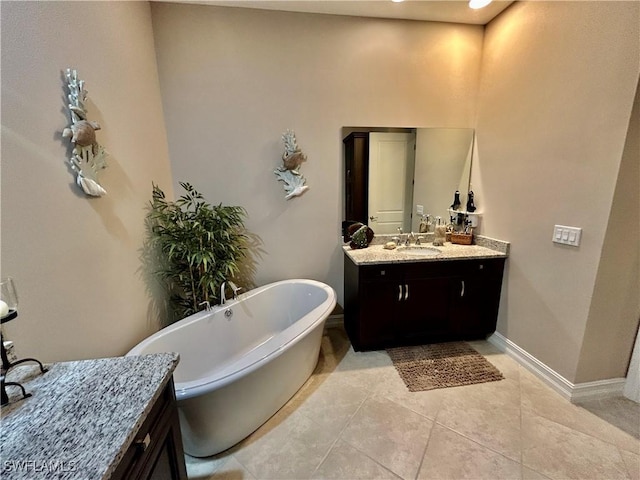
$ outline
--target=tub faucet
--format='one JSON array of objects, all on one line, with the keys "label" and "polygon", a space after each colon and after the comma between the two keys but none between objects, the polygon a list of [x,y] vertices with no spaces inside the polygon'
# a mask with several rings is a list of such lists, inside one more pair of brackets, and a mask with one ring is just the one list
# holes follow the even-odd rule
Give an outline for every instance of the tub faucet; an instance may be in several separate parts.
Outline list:
[{"label": "tub faucet", "polygon": [[242,290],[242,287],[238,287],[234,282],[230,281],[227,281],[222,283],[220,293],[220,305],[224,305],[225,304],[227,299],[225,295],[225,288],[228,284],[231,289],[232,289],[233,293],[233,300],[237,299],[239,290]]},{"label": "tub faucet", "polygon": [[220,305],[224,305],[226,301],[225,292],[225,290],[226,282],[222,282],[220,290]]},{"label": "tub faucet", "polygon": [[210,302],[208,301],[204,301],[198,304],[199,307],[205,307],[204,310],[206,311],[210,311],[211,309]]},{"label": "tub faucet", "polygon": [[238,298],[238,292],[243,289],[241,288],[243,287],[238,287],[234,282],[230,281],[228,281],[228,283],[231,288],[233,292],[233,298],[234,300]]}]

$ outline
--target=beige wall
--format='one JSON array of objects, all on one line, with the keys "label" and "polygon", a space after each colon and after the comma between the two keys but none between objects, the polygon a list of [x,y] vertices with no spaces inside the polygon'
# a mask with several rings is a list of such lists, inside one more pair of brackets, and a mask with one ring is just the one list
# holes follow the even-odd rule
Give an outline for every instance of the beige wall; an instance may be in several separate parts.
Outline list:
[{"label": "beige wall", "polygon": [[640,89],[636,89],[636,95],[622,160],[620,167],[595,285],[576,377],[577,382],[624,377],[634,341],[640,314]]},{"label": "beige wall", "polygon": [[[143,233],[144,208],[151,195],[152,180],[171,192],[172,188],[148,4],[144,2],[2,2],[2,275],[14,276],[20,298],[20,317],[3,326],[4,333],[15,342],[18,355],[37,357],[46,362],[123,354],[153,328],[146,319],[148,302],[144,286],[136,272]],[[110,153],[109,165],[100,178],[109,195],[91,200],[80,193],[66,164],[68,140],[60,138],[62,129],[67,126],[66,87],[61,74],[66,67],[76,67],[89,92],[89,117],[103,125],[97,137]]]},{"label": "beige wall", "polygon": [[[261,284],[285,278],[306,277],[328,282],[342,298],[342,254],[339,241],[340,223],[342,219],[342,126],[472,127],[474,120],[483,28],[475,26],[370,19],[187,5],[151,4],[164,109],[175,181],[191,181],[211,202],[243,205],[248,211],[247,227],[263,240],[263,253],[257,268],[256,283]],[[273,173],[283,151],[281,135],[288,127],[295,130],[299,144],[309,159],[301,168],[310,189],[302,196],[285,202],[283,189]]]},{"label": "beige wall", "polygon": [[[639,4],[635,2],[517,2],[486,28],[477,122],[478,150],[473,169],[472,181],[483,210],[483,231],[493,237],[507,240],[512,243],[499,319],[498,331],[570,381],[598,380],[604,371],[584,371],[577,377],[578,362],[591,363],[581,352],[609,218],[639,72]],[[626,366],[620,359],[631,350],[626,338],[633,337],[630,321],[614,317],[593,319],[593,332],[609,327],[619,330],[619,336],[606,344],[609,349],[629,349],[616,357],[616,367],[609,366],[606,371],[623,377]],[[583,227],[582,245],[578,248],[558,245],[551,242],[554,223]]]}]

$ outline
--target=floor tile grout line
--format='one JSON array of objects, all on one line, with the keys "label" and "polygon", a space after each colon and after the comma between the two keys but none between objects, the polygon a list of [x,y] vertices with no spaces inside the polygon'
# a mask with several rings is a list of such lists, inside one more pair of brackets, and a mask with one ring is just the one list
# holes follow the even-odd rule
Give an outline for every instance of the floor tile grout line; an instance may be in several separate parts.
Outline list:
[{"label": "floor tile grout line", "polygon": [[518,378],[519,400],[519,409],[520,431],[520,466],[521,478],[524,478],[524,467],[525,469],[524,460],[524,439],[523,435],[524,431],[522,408],[523,404],[522,379],[521,372],[522,367],[518,364]]},{"label": "floor tile grout line", "polygon": [[632,480],[636,477],[633,477],[628,465],[623,456],[622,453],[623,450],[620,449],[620,447],[617,447],[618,453],[620,456],[622,460],[622,465],[624,466],[626,475],[629,480]]},{"label": "floor tile grout line", "polygon": [[414,480],[417,480],[420,474],[429,445],[430,444],[433,433],[434,428],[436,424],[435,419],[431,422],[431,426],[428,438],[422,454]]},{"label": "floor tile grout line", "polygon": [[[543,418],[548,421],[560,426],[577,432],[615,447],[620,448],[618,444],[613,441],[608,440],[594,434],[585,431],[578,426],[571,426],[548,417],[548,416],[531,409],[529,413],[538,417]],[[563,402],[572,407],[581,408],[578,404],[573,404],[568,400],[560,397],[559,401]],[[607,424],[623,433],[628,435],[633,438],[636,437],[604,420]],[[521,364],[519,368],[525,369],[524,372],[528,371]],[[592,415],[599,418],[598,416],[586,410]],[[636,439],[640,446],[640,439]],[[522,415],[522,404],[521,406],[521,417]],[[543,388],[547,386],[543,384]]]},{"label": "floor tile grout line", "polygon": [[345,439],[341,439],[341,440],[355,450],[356,450],[368,458],[379,466],[393,475],[399,479],[403,480],[403,477],[399,474],[382,464],[365,452]]},{"label": "floor tile grout line", "polygon": [[[384,395],[372,390],[370,390],[366,398],[361,405],[358,410],[367,400],[371,399],[376,396],[381,397],[388,401],[408,410],[422,417],[431,422],[431,429],[429,435],[429,439],[434,426],[435,420],[430,419],[397,402],[393,400],[389,399]],[[351,447],[355,449],[377,464],[378,465],[391,473],[401,479],[404,477],[392,470],[388,467],[382,464],[362,450],[345,439],[341,439]],[[422,462],[422,457],[416,474],[418,476],[420,469]],[[347,426],[345,426],[339,435],[341,436]],[[352,417],[355,416],[355,412]],[[427,444],[429,440],[428,438]]]},{"label": "floor tile grout line", "polygon": [[[555,420],[543,414],[532,411],[528,414],[542,418],[561,427],[568,429],[597,440],[617,448],[621,448],[618,444],[613,441],[608,440],[595,435],[591,433],[586,432],[578,427],[570,426]],[[640,440],[636,439],[639,444],[640,446]]]},{"label": "floor tile grout line", "polygon": [[329,455],[331,451],[335,446],[340,439],[341,441],[341,436],[344,431],[350,423],[352,419],[360,409],[368,397],[365,397],[360,403],[354,413],[350,415],[344,426],[340,430],[336,437],[333,441],[325,454],[321,460],[312,472],[310,476],[312,477]]},{"label": "floor tile grout line", "polygon": [[476,444],[477,445],[511,461],[517,463],[522,463],[516,460],[493,448],[482,443],[477,440],[446,425],[437,421],[434,421],[434,425],[438,425]]},{"label": "floor tile grout line", "polygon": [[345,439],[341,438],[343,433],[351,423],[351,422],[355,416],[362,407],[366,401],[373,398],[377,393],[373,390],[368,390],[367,395],[358,408],[350,418],[343,428],[338,436],[337,440],[341,440],[350,446],[364,455],[379,466],[390,473],[400,479],[404,478],[399,474],[382,464],[362,450]]}]

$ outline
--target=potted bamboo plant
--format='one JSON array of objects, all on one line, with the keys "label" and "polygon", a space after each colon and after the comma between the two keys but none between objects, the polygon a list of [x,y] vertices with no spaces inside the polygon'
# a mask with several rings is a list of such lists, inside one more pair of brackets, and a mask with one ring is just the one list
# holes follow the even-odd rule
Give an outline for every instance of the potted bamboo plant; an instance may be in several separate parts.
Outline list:
[{"label": "potted bamboo plant", "polygon": [[147,284],[162,324],[169,324],[186,317],[202,309],[203,301],[213,305],[219,303],[219,294],[222,283],[239,275],[241,261],[246,255],[246,235],[244,227],[246,212],[242,207],[217,205],[213,206],[207,203],[204,198],[191,184],[179,182],[185,193],[173,202],[166,199],[164,192],[154,184],[149,210],[145,220],[146,236],[143,248],[143,266],[147,279]]}]

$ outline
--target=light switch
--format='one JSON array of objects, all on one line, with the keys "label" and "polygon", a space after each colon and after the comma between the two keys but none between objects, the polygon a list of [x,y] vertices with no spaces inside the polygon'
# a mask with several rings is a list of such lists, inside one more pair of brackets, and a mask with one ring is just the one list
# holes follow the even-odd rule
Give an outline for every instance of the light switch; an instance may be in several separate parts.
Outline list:
[{"label": "light switch", "polygon": [[579,246],[581,237],[581,228],[577,227],[573,227],[560,225],[555,225],[552,240],[553,242],[563,244],[574,246]]},{"label": "light switch", "polygon": [[416,205],[416,210],[417,214],[421,215],[424,214],[424,206],[422,205]]}]

